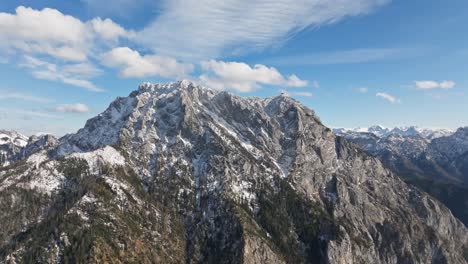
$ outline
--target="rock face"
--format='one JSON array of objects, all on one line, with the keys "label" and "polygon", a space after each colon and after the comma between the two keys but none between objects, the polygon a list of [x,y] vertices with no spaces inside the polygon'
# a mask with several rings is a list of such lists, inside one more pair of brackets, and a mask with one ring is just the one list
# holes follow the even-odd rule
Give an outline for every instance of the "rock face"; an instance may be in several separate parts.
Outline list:
[{"label": "rock face", "polygon": [[49,148],[54,146],[59,142],[54,136],[50,135],[32,136],[28,138],[28,137],[14,131],[10,131],[0,130],[0,167],[4,167],[14,163],[23,159],[41,150]]},{"label": "rock face", "polygon": [[468,226],[468,128],[460,128],[455,133],[445,136],[440,136],[433,139],[426,138],[419,134],[406,136],[399,134],[391,134],[385,135],[366,132],[360,132],[345,130],[336,130],[335,132],[351,141],[367,152],[374,156],[379,158],[386,166],[395,172],[408,182],[421,188],[445,203],[453,212],[460,219]]},{"label": "rock face", "polygon": [[[417,131],[431,131],[411,129],[416,133],[409,133],[410,130],[403,130],[395,128],[387,133],[359,132],[355,130],[350,130],[336,129],[335,133],[346,138],[374,156],[380,157],[386,165],[394,169],[399,173],[404,175],[410,173],[419,175],[423,177],[438,181],[442,181],[464,183],[468,183],[468,172],[466,168],[468,164],[464,163],[465,159],[468,154],[468,128],[459,128],[456,132],[443,136],[442,130],[434,130],[425,134]],[[434,136],[437,132],[439,136]]]},{"label": "rock face", "polygon": [[117,99],[101,114],[87,122],[84,128],[61,139],[57,146],[51,146],[0,172],[0,220],[10,225],[0,228],[0,258],[20,262],[31,260],[56,263],[66,262],[197,263],[466,263],[468,256],[468,230],[442,204],[419,190],[409,186],[384,167],[379,160],[365,153],[324,126],[314,112],[293,99],[283,95],[273,98],[241,98],[225,92],[217,92],[183,81],[169,84],[143,84],[127,97]]},{"label": "rock face", "polygon": [[27,144],[28,138],[25,136],[13,131],[0,130],[0,167],[7,166],[13,161],[14,157],[20,153],[22,148]]}]

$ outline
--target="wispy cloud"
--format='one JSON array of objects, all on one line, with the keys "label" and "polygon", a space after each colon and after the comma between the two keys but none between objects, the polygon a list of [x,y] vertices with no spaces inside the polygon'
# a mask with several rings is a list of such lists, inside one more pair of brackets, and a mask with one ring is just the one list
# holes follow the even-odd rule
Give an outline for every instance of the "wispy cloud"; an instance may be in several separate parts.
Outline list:
[{"label": "wispy cloud", "polygon": [[401,103],[401,100],[392,95],[391,95],[387,93],[379,92],[381,93],[377,93],[376,96],[381,98],[393,104],[400,103]]},{"label": "wispy cloud", "polygon": [[301,91],[291,91],[281,90],[280,92],[283,94],[290,95],[290,96],[307,97],[313,97],[313,93],[309,92]]},{"label": "wispy cloud", "polygon": [[[23,61],[17,63],[22,67],[28,69],[34,78],[58,82],[97,92],[103,90],[94,83],[93,78],[103,73],[98,64],[118,69],[121,77],[128,78],[156,77],[197,79],[201,82],[215,88],[230,89],[244,92],[258,89],[265,85],[271,85],[289,87],[304,87],[309,83],[293,74],[285,77],[274,68],[261,64],[252,67],[244,63],[237,63],[212,60],[199,62],[199,59],[208,59],[237,52],[241,50],[247,52],[257,49],[261,49],[281,43],[304,29],[338,22],[346,17],[367,14],[391,1],[387,0],[301,0],[297,1],[283,0],[264,0],[260,1],[234,0],[221,1],[207,0],[164,0],[159,3],[157,17],[141,31],[137,32],[125,28],[111,20],[98,17],[84,21],[51,8],[45,8],[41,10],[20,6],[12,13],[0,13],[0,52],[22,54]],[[372,51],[381,55],[362,50],[357,53],[363,57],[388,56],[393,54],[393,50],[384,50]],[[88,6],[108,4],[99,0],[82,0]],[[133,1],[117,0],[122,8],[134,5]],[[191,76],[199,63],[202,69],[199,77]],[[355,60],[356,54],[338,54],[334,56],[346,55],[349,60]],[[330,56],[322,61],[334,62],[336,57]],[[310,85],[317,88],[321,85],[314,80]],[[196,62],[192,60],[193,56],[197,58]]]},{"label": "wispy cloud", "polygon": [[293,66],[316,65],[348,64],[366,63],[387,60],[392,60],[415,57],[420,55],[425,49],[395,48],[366,48],[360,49],[335,51],[318,53],[295,55],[272,58],[264,61],[272,65]]},{"label": "wispy cloud", "polygon": [[73,74],[78,76],[91,78],[102,74],[103,72],[102,70],[98,68],[94,65],[88,62],[86,63],[68,64],[64,66],[63,67],[63,71],[69,74]]},{"label": "wispy cloud", "polygon": [[31,56],[25,55],[22,63],[20,63],[20,67],[27,68],[31,69],[31,73],[35,78],[45,80],[62,82],[63,83],[78,87],[83,88],[90,91],[98,92],[102,92],[103,90],[87,79],[94,74],[98,72],[97,68],[96,70],[91,69],[89,65],[85,64],[75,64],[66,66],[62,68],[57,65]]},{"label": "wispy cloud", "polygon": [[455,87],[456,85],[457,84],[453,81],[444,81],[440,82],[429,80],[425,80],[427,81],[415,81],[415,85],[417,89],[424,90],[443,89],[451,89]]},{"label": "wispy cloud", "polygon": [[358,87],[360,88],[356,88],[356,91],[359,93],[365,94],[370,90],[366,87]]},{"label": "wispy cloud", "polygon": [[292,87],[302,87],[307,86],[308,82],[299,78],[295,75],[283,76],[277,69],[258,64],[252,67],[247,64],[238,62],[228,62],[211,60],[202,62],[202,67],[205,73],[198,78],[203,84],[216,89],[232,89],[241,92],[249,92],[258,89],[263,85],[268,85]]},{"label": "wispy cloud", "polygon": [[22,115],[28,117],[36,117],[47,118],[56,119],[61,117],[56,115],[37,111],[27,110],[11,108],[6,108],[0,107],[0,113],[5,113],[8,115],[15,114]]},{"label": "wispy cloud", "polygon": [[87,113],[91,111],[89,107],[86,105],[81,103],[77,103],[75,104],[66,104],[58,106],[53,109],[53,111],[63,113]]},{"label": "wispy cloud", "polygon": [[[214,0],[163,0],[160,9],[160,15],[142,31],[138,33],[136,41],[157,52],[172,56],[180,57],[217,58],[224,54],[230,54],[261,49],[281,43],[285,41],[295,34],[307,28],[335,23],[347,17],[367,14],[391,1],[389,0],[301,0],[297,1],[285,0],[264,0],[260,1],[242,0],[226,0],[222,1]],[[188,40],[191,45],[186,45]]]},{"label": "wispy cloud", "polygon": [[40,97],[28,94],[21,93],[8,91],[0,91],[0,100],[12,100],[10,99],[16,100],[20,100],[33,102],[40,103],[49,103],[55,101],[49,98]]}]

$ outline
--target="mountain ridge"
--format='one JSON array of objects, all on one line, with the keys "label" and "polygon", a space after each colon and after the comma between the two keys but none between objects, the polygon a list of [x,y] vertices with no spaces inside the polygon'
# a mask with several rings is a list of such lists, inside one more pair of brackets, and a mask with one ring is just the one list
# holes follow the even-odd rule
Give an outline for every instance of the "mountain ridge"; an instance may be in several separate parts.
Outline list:
[{"label": "mountain ridge", "polygon": [[[18,210],[19,219],[8,213],[0,214],[0,220],[12,223],[1,231],[1,256],[11,260],[44,259],[54,263],[71,259],[92,262],[108,259],[126,260],[130,262],[205,263],[459,263],[466,262],[468,247],[468,230],[442,204],[417,189],[407,185],[378,161],[324,126],[314,112],[293,99],[285,96],[264,99],[239,97],[226,92],[213,91],[185,81],[168,84],[144,84],[127,97],[118,98],[101,114],[91,119],[77,133],[64,136],[55,144],[30,156],[14,165],[0,170],[0,194],[5,202],[0,202],[2,212]],[[35,210],[15,206],[31,203],[31,194],[35,197]],[[36,188],[41,182],[50,183],[47,189]]]},{"label": "mountain ridge", "polygon": [[452,134],[431,139],[425,138],[418,134],[406,136],[402,135],[394,134],[378,136],[373,133],[336,130],[339,134],[357,145],[365,151],[378,158],[388,167],[394,171],[406,181],[421,188],[445,203],[453,212],[453,213],[467,225],[468,223],[468,198],[467,194],[468,186],[468,138],[468,128],[462,126]]},{"label": "mountain ridge", "polygon": [[417,126],[396,126],[392,128],[388,128],[380,125],[375,125],[367,128],[362,128],[360,127],[351,129],[349,128],[334,128],[333,131],[338,134],[344,134],[349,135],[353,133],[371,133],[379,137],[386,137],[394,134],[402,136],[420,136],[426,139],[430,140],[441,137],[453,135],[457,131],[455,130],[443,128],[421,128]]}]

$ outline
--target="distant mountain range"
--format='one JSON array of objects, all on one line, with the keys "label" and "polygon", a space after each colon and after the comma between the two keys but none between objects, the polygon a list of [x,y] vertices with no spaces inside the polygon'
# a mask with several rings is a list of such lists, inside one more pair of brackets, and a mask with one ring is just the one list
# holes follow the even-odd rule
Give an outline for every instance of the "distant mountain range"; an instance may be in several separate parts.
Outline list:
[{"label": "distant mountain range", "polygon": [[426,139],[431,140],[439,137],[448,136],[456,132],[455,130],[447,129],[434,129],[420,128],[416,126],[409,126],[389,128],[384,127],[379,125],[375,125],[367,128],[356,128],[352,129],[344,128],[337,128],[333,129],[335,133],[340,134],[345,134],[348,136],[355,134],[359,136],[365,133],[371,133],[378,137],[385,137],[393,134],[403,136],[419,136]]},{"label": "distant mountain range", "polygon": [[0,130],[0,168],[7,166],[24,158],[28,156],[33,153],[53,145],[58,141],[54,136],[50,135],[43,135],[35,136],[28,137],[19,133],[15,131]]},{"label": "distant mountain range", "polygon": [[[119,97],[102,113],[87,121],[82,129],[57,140],[49,136],[27,139],[20,136],[4,136],[4,141],[9,147],[19,142],[18,150],[8,156],[8,165],[0,169],[0,259],[8,263],[287,263],[456,263],[466,263],[468,259],[468,229],[438,200],[403,181],[380,161],[324,126],[315,112],[287,95],[268,98],[247,98],[202,87],[187,81],[165,84],[144,83],[127,97]],[[439,147],[440,153],[447,149]]]},{"label": "distant mountain range", "polygon": [[459,128],[455,131],[443,129],[421,129],[414,127],[388,129],[380,126],[374,126],[367,129],[335,129],[334,131],[337,135],[342,136],[359,146],[363,150],[378,158],[388,167],[409,182],[419,186],[442,201],[468,226],[468,127]]}]

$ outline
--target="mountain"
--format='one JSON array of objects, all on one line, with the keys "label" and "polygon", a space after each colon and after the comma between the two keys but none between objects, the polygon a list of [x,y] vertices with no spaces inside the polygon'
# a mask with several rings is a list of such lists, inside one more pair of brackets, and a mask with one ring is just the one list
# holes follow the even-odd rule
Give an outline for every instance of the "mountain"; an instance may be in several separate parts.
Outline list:
[{"label": "mountain", "polygon": [[29,138],[25,136],[13,131],[0,130],[0,167],[6,166],[10,164],[12,157],[18,155],[21,151],[22,148],[26,146]]},{"label": "mountain", "polygon": [[118,98],[102,113],[91,119],[76,133],[61,138],[58,143],[0,170],[0,221],[7,224],[0,226],[0,257],[8,262],[85,263],[110,262],[147,263],[465,263],[468,259],[468,230],[446,207],[432,197],[405,183],[374,158],[325,127],[314,112],[286,95],[270,98],[246,98],[197,86],[187,81],[167,84],[143,84],[127,97]]},{"label": "mountain", "polygon": [[440,163],[444,164],[448,171],[454,174],[459,175],[462,181],[468,183],[468,170],[466,170],[467,164],[463,161],[466,161],[466,156],[468,153],[468,126],[463,128],[459,128],[454,134],[450,136],[437,138],[432,141],[429,146],[429,155]]},{"label": "mountain", "polygon": [[50,135],[43,135],[27,137],[15,131],[0,130],[0,168],[4,167],[21,160],[39,151],[56,145],[58,141],[54,136]]},{"label": "mountain", "polygon": [[391,128],[386,128],[380,125],[376,125],[366,128],[357,128],[353,129],[341,128],[336,128],[332,130],[337,134],[344,134],[348,136],[354,134],[358,136],[365,133],[371,133],[378,137],[386,137],[394,134],[402,136],[419,136],[426,139],[430,140],[441,137],[448,136],[456,132],[449,129],[430,129],[420,128],[416,126],[397,127]]},{"label": "mountain", "polygon": [[[377,135],[372,133],[340,130],[335,131],[372,155],[379,158],[386,166],[394,171],[408,182],[414,184],[433,195],[446,204],[453,212],[458,217],[468,226],[468,128],[459,128],[456,132],[441,136],[443,133],[438,133],[438,136],[425,136],[420,133],[416,134],[403,135],[394,133]],[[433,135],[437,132],[427,133]]]}]

